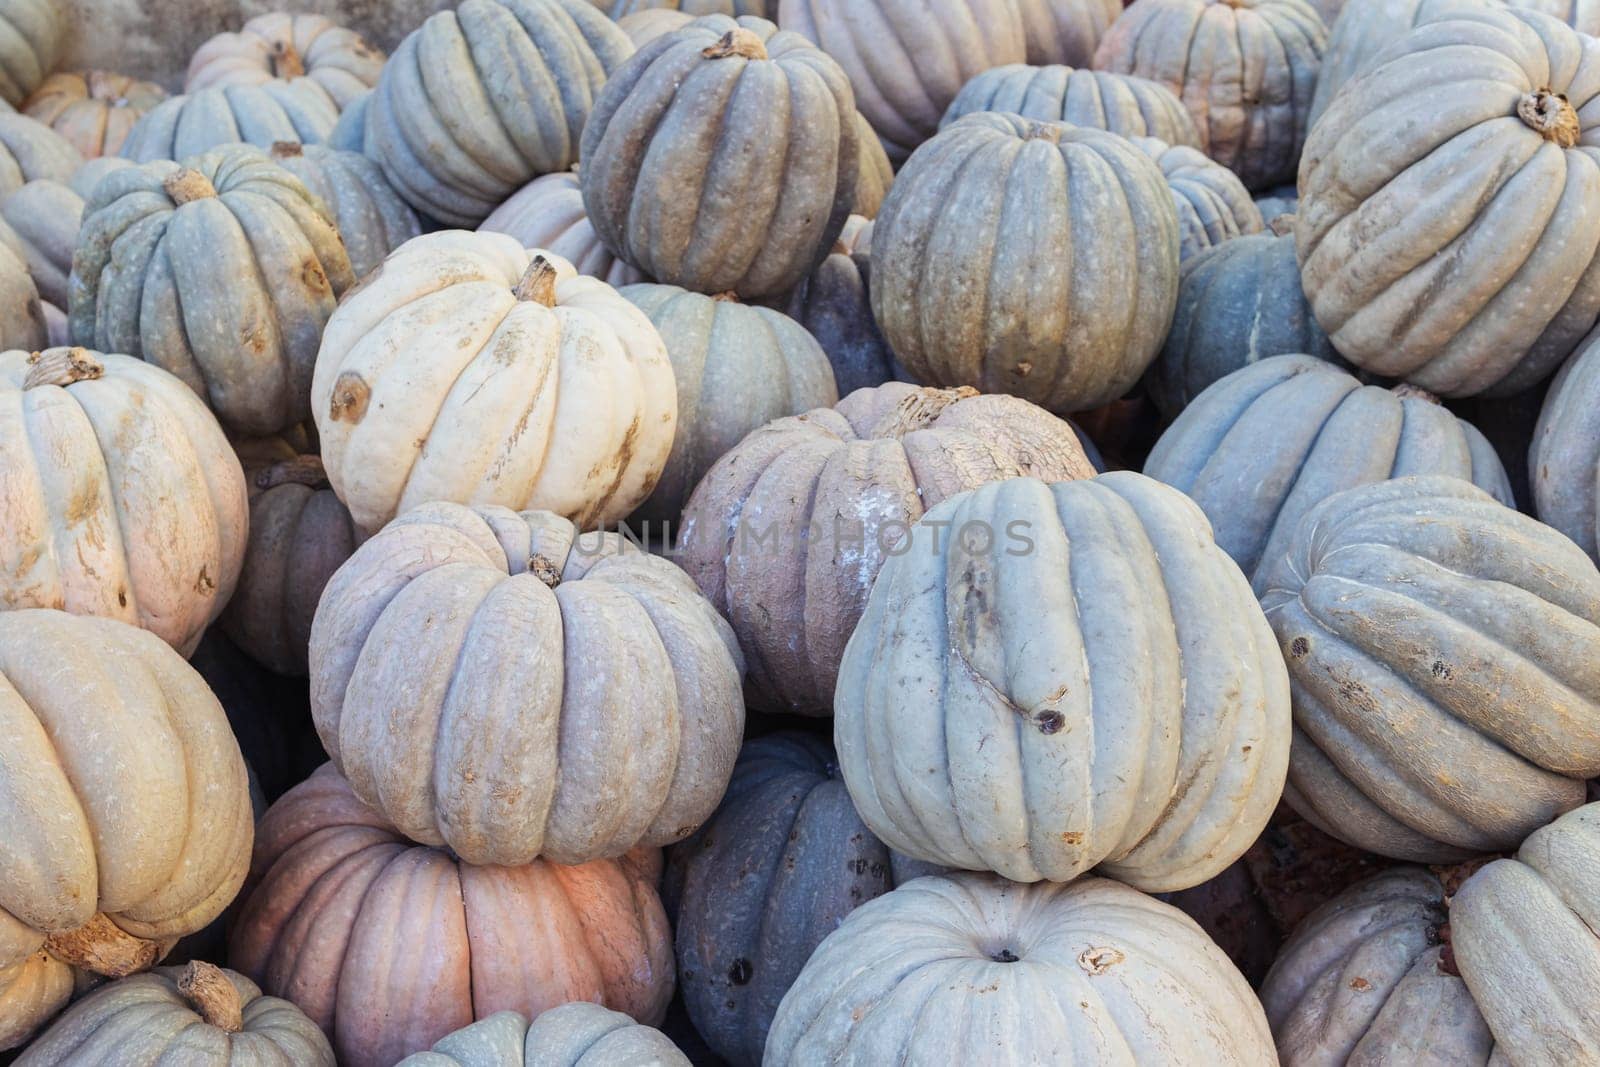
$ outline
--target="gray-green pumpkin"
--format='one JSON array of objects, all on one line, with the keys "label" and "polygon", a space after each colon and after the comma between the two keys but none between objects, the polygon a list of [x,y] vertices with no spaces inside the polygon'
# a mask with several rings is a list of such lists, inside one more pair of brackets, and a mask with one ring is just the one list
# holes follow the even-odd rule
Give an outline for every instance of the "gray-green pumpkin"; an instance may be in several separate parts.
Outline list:
[{"label": "gray-green pumpkin", "polygon": [[422,231],[417,215],[396,193],[377,164],[357,152],[342,151],[319,145],[278,142],[271,147],[271,157],[294,175],[329,209],[343,239],[355,277],[360,278],[379,265],[388,253]]},{"label": "gray-green pumpkin", "polygon": [[420,213],[450,225],[474,227],[507,197],[536,176],[565,170],[578,161],[580,138],[602,85],[635,50],[624,32],[585,0],[464,0],[456,9],[438,12],[406,37],[385,65],[377,87],[364,105],[364,151],[379,162],[394,188]]},{"label": "gray-green pumpkin", "polygon": [[60,0],[0,0],[0,99],[15,109],[55,69],[66,33],[65,9]]},{"label": "gray-green pumpkin", "polygon": [[100,180],[111,172],[133,166],[133,162],[118,156],[101,156],[85,161],[73,171],[65,183],[85,201],[91,197]]},{"label": "gray-green pumpkin", "polygon": [[[49,127],[33,119],[18,114],[0,114],[0,197],[11,194],[28,182],[38,179],[47,179],[66,183],[84,162],[83,157],[73,145]],[[4,49],[3,38],[0,38],[0,56]],[[0,16],[0,29],[3,29],[3,16]]]},{"label": "gray-green pumpkin", "polygon": [[1031,119],[1091,127],[1130,137],[1155,137],[1170,144],[1198,147],[1203,143],[1194,122],[1180,100],[1165,86],[1145,78],[1062,65],[1036,66],[1013,64],[990,69],[969,80],[946,111],[941,122],[941,130],[969,113],[988,111],[1015,113]]},{"label": "gray-green pumpkin", "polygon": [[519,1012],[506,1010],[484,1017],[441,1038],[428,1051],[413,1053],[394,1067],[552,1067],[690,1067],[691,1061],[660,1031],[640,1023],[628,1015],[588,1001],[572,1001],[541,1012],[532,1024]]},{"label": "gray-green pumpkin", "polygon": [[874,225],[871,305],[884,337],[917,381],[1017,395],[1057,413],[1085,410],[1118,398],[1130,389],[1155,357],[1171,321],[1178,290],[1180,229],[1172,194],[1158,166],[1127,140],[1102,130],[981,111],[954,122],[916,152],[900,172]]},{"label": "gray-green pumpkin", "polygon": [[1505,503],[1513,500],[1510,486],[1497,455],[1482,434],[1421,391],[1367,386],[1333,364],[1302,354],[1269,357],[1222,378],[1189,404],[1161,437],[1146,460],[1145,473],[1188,494],[1210,517],[1218,543],[1254,579],[1258,594],[1265,588],[1260,570],[1284,555],[1306,511],[1340,490],[1409,475],[1446,475],[1474,482]]},{"label": "gray-green pumpkin", "polygon": [[852,214],[830,254],[777,306],[807,330],[827,354],[841,398],[861,388],[875,387],[891,380],[909,380],[882,336],[872,313],[870,301],[870,239],[873,226],[869,220]]},{"label": "gray-green pumpkin", "polygon": [[1600,542],[1596,542],[1600,524],[1600,340],[1592,333],[1579,347],[1552,383],[1539,415],[1530,446],[1528,468],[1537,517],[1564,533],[1594,558],[1600,558]]},{"label": "gray-green pumpkin", "polygon": [[765,20],[710,15],[647,43],[606,85],[584,132],[581,180],[589,218],[603,242],[650,277],[702,293],[733,291],[744,297],[773,296],[790,290],[827,254],[853,206],[860,177],[860,125],[849,80],[837,63],[798,34],[782,32]]},{"label": "gray-green pumpkin", "polygon": [[1181,228],[1180,261],[1186,261],[1200,252],[1237,237],[1262,232],[1264,224],[1260,211],[1244,185],[1232,171],[1210,159],[1197,149],[1183,145],[1172,145],[1155,137],[1134,137],[1132,141],[1159,166],[1172,193]]},{"label": "gray-green pumpkin", "polygon": [[806,330],[780,311],[741,303],[729,294],[712,298],[669,285],[641,284],[623,287],[619,292],[651,319],[666,345],[678,388],[678,422],[671,452],[655,489],[636,515],[644,519],[676,523],[685,502],[708,468],[749,433],[772,420],[834,405],[839,397],[827,356]]},{"label": "gray-green pumpkin", "polygon": [[1585,801],[1585,780],[1600,774],[1600,574],[1584,552],[1559,532],[1513,510],[1458,477],[1406,477],[1335,493],[1304,513],[1287,544],[1264,562],[1255,582],[1291,674],[1295,728],[1285,800],[1318,828],[1362,849],[1401,859],[1442,864],[1515,847],[1532,831]]},{"label": "gray-green pumpkin", "polygon": [[172,97],[145,114],[129,132],[118,154],[139,164],[161,160],[181,160],[226,145],[244,143],[267,149],[276,142],[320,143],[331,134],[338,119],[338,110],[330,98],[316,86],[271,80],[261,85],[233,85]]},{"label": "gray-green pumpkin", "polygon": [[165,160],[115,171],[103,178],[86,205],[70,282],[70,330],[75,343],[101,350],[135,355],[176,375],[206,400],[226,429],[243,436],[269,435],[308,420],[311,376],[324,326],[338,298],[355,280],[334,220],[300,180],[253,146],[231,145],[176,163]]},{"label": "gray-green pumpkin", "polygon": [[1310,108],[1309,121],[1313,125],[1326,110],[1340,89],[1370,66],[1380,53],[1419,25],[1453,12],[1498,4],[1495,0],[1397,0],[1347,0],[1337,18],[1329,23],[1329,34]]},{"label": "gray-green pumpkin", "polygon": [[85,202],[71,187],[59,181],[41,178],[29,182],[0,200],[0,216],[17,238],[15,249],[21,253],[43,299],[59,307],[68,304],[68,280]]}]

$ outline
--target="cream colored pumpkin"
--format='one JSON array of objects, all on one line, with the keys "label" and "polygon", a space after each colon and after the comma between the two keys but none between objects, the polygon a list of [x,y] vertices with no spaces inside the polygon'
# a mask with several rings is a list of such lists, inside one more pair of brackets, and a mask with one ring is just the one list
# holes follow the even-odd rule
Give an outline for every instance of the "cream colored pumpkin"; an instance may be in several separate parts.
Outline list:
[{"label": "cream colored pumpkin", "polygon": [[247,20],[237,33],[221,33],[203,43],[190,60],[183,92],[237,85],[261,85],[278,80],[317,88],[340,109],[376,85],[385,61],[384,53],[367,42],[361,35],[321,15],[272,12]]},{"label": "cream colored pumpkin", "polygon": [[22,105],[22,113],[51,127],[87,158],[116,154],[132,127],[143,114],[163,101],[168,94],[158,85],[105,70],[53,73]]},{"label": "cream colored pumpkin", "polygon": [[576,1001],[545,1011],[531,1024],[518,1012],[499,1012],[442,1038],[427,1052],[412,1054],[395,1067],[524,1067],[524,1063],[550,1067],[690,1067],[690,1061],[662,1032],[638,1023],[625,1014],[590,1002]]},{"label": "cream colored pumpkin", "polygon": [[165,372],[127,356],[97,354],[81,348],[53,348],[35,356],[22,351],[0,353],[0,575],[0,608],[46,607],[117,619],[150,630],[187,656],[232,594],[242,563],[246,539],[246,497],[242,471],[214,417],[184,384]]},{"label": "cream colored pumpkin", "polygon": [[506,234],[446,231],[417,237],[397,250],[342,303],[330,319],[316,363],[310,396],[329,480],[360,526],[370,533],[418,502],[441,500],[553,511],[588,527],[615,522],[632,512],[653,490],[671,450],[677,416],[676,388],[663,341],[646,316],[602,281],[579,276],[570,263],[551,253],[525,249]]},{"label": "cream colored pumpkin", "polygon": [[[576,171],[569,170],[536,178],[505,201],[485,219],[478,230],[509,234],[525,247],[545,249],[570,261],[580,273],[603,280],[616,288],[645,281],[643,274],[619,258],[600,241],[587,215]],[[650,14],[677,14],[663,9],[651,9]]]}]

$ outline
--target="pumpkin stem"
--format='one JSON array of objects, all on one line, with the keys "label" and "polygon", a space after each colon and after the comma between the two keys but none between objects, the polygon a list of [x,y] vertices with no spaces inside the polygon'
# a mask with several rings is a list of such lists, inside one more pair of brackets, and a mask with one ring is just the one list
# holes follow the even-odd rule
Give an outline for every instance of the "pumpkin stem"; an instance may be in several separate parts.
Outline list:
[{"label": "pumpkin stem", "polygon": [[712,295],[711,300],[718,302],[740,303],[738,294],[735,291],[729,290]]},{"label": "pumpkin stem", "polygon": [[163,180],[163,188],[176,205],[180,206],[196,200],[217,196],[217,191],[211,182],[200,172],[187,168],[181,167]]},{"label": "pumpkin stem", "polygon": [[962,400],[979,395],[978,390],[971,387],[962,386],[948,389],[922,388],[902,399],[874,428],[872,436],[878,438],[899,438],[931,424],[951,405]]},{"label": "pumpkin stem", "polygon": [[1564,149],[1573,147],[1578,143],[1581,131],[1578,116],[1564,94],[1558,94],[1545,87],[1534,92],[1522,95],[1517,106],[1517,114],[1526,125],[1538,132],[1547,140]]},{"label": "pumpkin stem", "polygon": [[1409,383],[1403,383],[1390,390],[1394,395],[1401,399],[1414,398],[1432,404],[1437,405],[1441,403],[1440,398],[1431,392]]},{"label": "pumpkin stem", "polygon": [[23,390],[44,386],[67,386],[79,381],[100,378],[104,373],[104,366],[89,350],[79,347],[58,347],[32,353],[28,360],[29,368],[23,382]]},{"label": "pumpkin stem", "polygon": [[1025,140],[1043,140],[1053,144],[1059,145],[1063,131],[1062,127],[1059,123],[1038,122],[1033,124],[1029,127]]},{"label": "pumpkin stem", "polygon": [[178,991],[208,1024],[230,1033],[238,1033],[242,1028],[242,1006],[240,994],[221,968],[203,961],[190,961],[177,982]]},{"label": "pumpkin stem", "polygon": [[714,45],[703,49],[702,56],[711,59],[718,59],[737,56],[750,60],[764,60],[769,57],[762,39],[752,31],[743,27],[738,27],[728,32]]},{"label": "pumpkin stem", "polygon": [[274,159],[278,159],[299,157],[303,155],[304,146],[298,142],[276,141],[271,145],[270,154]]},{"label": "pumpkin stem", "polygon": [[103,914],[96,914],[89,922],[74,930],[53,935],[45,940],[44,949],[48,954],[64,963],[89,970],[107,977],[123,977],[149,968],[156,962],[159,952],[158,943],[139,938],[122,930]]},{"label": "pumpkin stem", "polygon": [[273,44],[269,59],[269,63],[273,76],[280,79],[290,79],[305,75],[305,68],[302,59],[290,42],[281,40]]},{"label": "pumpkin stem", "polygon": [[315,489],[324,489],[330,486],[321,457],[316,455],[300,455],[292,459],[280,461],[256,471],[252,478],[252,486],[259,491],[265,491],[280,486],[290,484],[300,485]]},{"label": "pumpkin stem", "polygon": [[546,307],[554,307],[556,303],[556,290],[557,272],[553,264],[543,256],[534,256],[521,279],[512,291],[518,300],[535,302]]},{"label": "pumpkin stem", "polygon": [[561,571],[554,562],[543,555],[536,554],[529,557],[526,570],[548,587],[552,589],[556,588],[561,582]]}]

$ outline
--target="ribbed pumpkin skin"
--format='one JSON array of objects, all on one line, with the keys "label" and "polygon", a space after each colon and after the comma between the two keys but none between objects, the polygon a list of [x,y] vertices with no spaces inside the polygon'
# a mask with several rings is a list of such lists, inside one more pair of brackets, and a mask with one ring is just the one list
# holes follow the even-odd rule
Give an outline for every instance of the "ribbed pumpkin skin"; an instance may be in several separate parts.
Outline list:
[{"label": "ribbed pumpkin skin", "polygon": [[367,133],[367,114],[374,95],[374,90],[369,90],[353,98],[340,113],[338,121],[322,143],[333,149],[365,153]]},{"label": "ribbed pumpkin skin", "polygon": [[709,297],[667,285],[636,285],[621,290],[621,294],[651,318],[666,345],[678,391],[678,420],[672,451],[654,491],[635,515],[676,525],[685,503],[708,469],[751,432],[776,419],[836,404],[839,396],[827,355],[805,329],[781,312],[726,299]]},{"label": "ribbed pumpkin skin", "polygon": [[450,225],[473,227],[525,183],[540,175],[564,171],[578,161],[580,139],[602,85],[633,52],[633,44],[615,24],[584,0],[464,0],[457,8],[435,14],[403,40],[387,64],[367,110],[366,153],[379,161],[393,186],[421,213]]},{"label": "ribbed pumpkin skin", "polygon": [[659,36],[679,30],[699,16],[668,8],[655,7],[636,11],[616,18],[618,25],[629,37],[636,49],[640,49]]},{"label": "ribbed pumpkin skin", "polygon": [[242,1027],[234,1033],[208,1022],[178,988],[185,968],[164,966],[149,973],[124,978],[88,994],[61,1017],[15,1061],[19,1067],[70,1067],[90,1063],[151,1063],[181,1060],[216,1067],[254,1067],[271,1063],[301,1067],[335,1067],[334,1052],[320,1029],[289,1001],[262,995],[258,985],[234,971],[217,970],[235,989],[242,1008]]},{"label": "ribbed pumpkin skin", "polygon": [[252,819],[246,769],[222,709],[198,675],[156,636],[118,622],[41,610],[0,611],[0,701],[9,727],[1,760],[8,782],[26,781],[27,789],[7,791],[4,804],[6,861],[0,877],[0,1047],[13,1048],[64,1005],[73,988],[72,965],[114,976],[148,968],[182,936],[205,927],[229,904],[245,877],[252,840]]},{"label": "ribbed pumpkin skin", "polygon": [[874,225],[872,306],[883,335],[915,379],[925,383],[1016,395],[1059,414],[1096,407],[1126,394],[1155,357],[1170,323],[1178,289],[1180,230],[1172,195],[1157,165],[1123,138],[1093,129],[1025,119],[1013,114],[977,113],[958,120],[917,153],[901,171]]},{"label": "ribbed pumpkin skin", "polygon": [[1093,60],[1097,69],[1145,77],[1164,85],[1177,95],[1194,118],[1205,153],[1237,173],[1248,188],[1262,189],[1293,179],[1309,125],[1309,112],[1328,31],[1314,8],[1304,0],[1142,0],[1108,30]]},{"label": "ribbed pumpkin skin", "polygon": [[1240,974],[1194,922],[1177,910],[1110,880],[1089,878],[1067,885],[1015,885],[990,876],[962,875],[918,879],[856,910],[817,950],[778,1011],[764,1060],[771,1067],[831,1063],[1099,1063],[1258,1065],[1274,1062],[1271,1036],[1256,998]]},{"label": "ribbed pumpkin skin", "polygon": [[841,64],[855,92],[857,106],[878,135],[890,160],[897,165],[937,132],[944,112],[969,79],[993,67],[1023,63],[1027,57],[1027,36],[1018,0],[779,0],[777,22],[782,29],[802,34]]},{"label": "ribbed pumpkin skin", "polygon": [[1593,558],[1600,558],[1596,535],[1600,525],[1600,353],[1600,345],[1593,334],[1583,342],[1553,382],[1542,406],[1529,449],[1528,468],[1535,508],[1539,519],[1565,534]]},{"label": "ribbed pumpkin skin", "polygon": [[1369,878],[1320,907],[1294,931],[1260,988],[1261,997],[1283,1067],[1319,1067],[1323,1065],[1436,1064],[1440,1067],[1485,1067],[1495,1043],[1464,981],[1441,966],[1448,914],[1439,877],[1419,867],[1398,867]]},{"label": "ribbed pumpkin skin", "polygon": [[1342,367],[1346,366],[1318,325],[1302,292],[1292,235],[1246,235],[1190,257],[1183,265],[1176,311],[1162,350],[1145,379],[1149,395],[1165,417],[1175,418],[1209,387],[1236,371],[1273,356],[1303,353]]},{"label": "ribbed pumpkin skin", "polygon": [[339,1062],[350,1067],[386,1067],[472,1022],[508,1010],[532,1015],[573,1000],[597,1001],[653,1026],[663,1018],[674,985],[671,933],[654,886],[661,864],[654,850],[638,850],[621,859],[565,868],[543,861],[517,867],[469,866],[441,850],[414,845],[359,800],[329,764],[273,804],[259,825],[249,884],[230,934],[229,961],[273,995],[287,995],[331,1037]]},{"label": "ribbed pumpkin skin", "polygon": [[1294,689],[1295,738],[1285,799],[1310,822],[1342,840],[1381,855],[1426,862],[1452,862],[1480,852],[1504,851],[1584,798],[1584,779],[1600,774],[1600,685],[1593,652],[1600,640],[1600,571],[1574,543],[1457,478],[1427,477],[1382,482],[1335,494],[1307,512],[1280,556],[1265,561],[1256,586],[1284,653]]},{"label": "ribbed pumpkin skin", "polygon": [[22,113],[54,129],[87,159],[116,154],[132,127],[143,114],[166,99],[167,93],[158,85],[111,72],[95,70],[52,74],[22,104]]},{"label": "ribbed pumpkin skin", "polygon": [[[1289,745],[1289,689],[1275,641],[1238,567],[1213,543],[1205,516],[1184,496],[1131,471],[1055,485],[1025,478],[993,483],[942,502],[913,529],[908,550],[886,560],[842,659],[835,701],[834,737],[844,778],[865,824],[898,853],[952,867],[994,871],[1016,881],[1067,881],[1094,869],[1151,892],[1199,885],[1239,858],[1265,825],[1282,789]],[[952,523],[936,540],[934,521]]]},{"label": "ribbed pumpkin skin", "polygon": [[747,695],[753,708],[818,716],[831,715],[840,656],[865,604],[875,576],[901,533],[941,500],[987,481],[1025,475],[1055,481],[1093,476],[1071,425],[1019,399],[891,383],[850,394],[835,407],[776,421],[750,434],[711,468],[687,503],[677,545],[679,562],[735,630],[748,664]]},{"label": "ribbed pumpkin skin", "polygon": [[338,298],[354,281],[348,255],[328,209],[297,178],[252,146],[230,145],[178,163],[163,161],[111,172],[86,202],[70,280],[70,330],[75,343],[137,356],[172,373],[206,399],[226,430],[253,437],[275,433],[307,419],[312,372],[321,335]]},{"label": "ribbed pumpkin skin", "polygon": [[184,92],[235,85],[263,85],[274,81],[313,86],[325,94],[340,109],[376,85],[384,64],[384,54],[356,33],[321,15],[273,12],[247,20],[238,32],[220,33],[202,44],[192,57],[185,80]]},{"label": "ribbed pumpkin skin", "polygon": [[1155,138],[1133,138],[1134,143],[1159,166],[1172,193],[1181,229],[1180,261],[1186,261],[1200,252],[1237,237],[1261,232],[1265,228],[1260,211],[1237,176],[1196,149],[1185,146],[1174,146]]},{"label": "ribbed pumpkin skin", "polygon": [[49,340],[46,315],[39,293],[24,261],[10,243],[0,243],[0,351],[20,349],[30,353],[46,347]]},{"label": "ribbed pumpkin skin", "polygon": [[59,0],[0,0],[0,60],[0,99],[15,108],[40,85],[55,66],[67,28]]},{"label": "ribbed pumpkin skin", "polygon": [[1332,494],[1361,485],[1412,475],[1445,475],[1474,483],[1505,504],[1514,501],[1509,483],[1494,449],[1479,431],[1427,397],[1362,384],[1356,378],[1328,362],[1305,355],[1283,355],[1260,360],[1217,381],[1186,407],[1151,450],[1144,473],[1188,494],[1212,520],[1218,543],[1263,590],[1261,572],[1282,557],[1304,514]]},{"label": "ribbed pumpkin skin", "polygon": [[0,520],[0,602],[4,608],[60,608],[76,614],[103,616],[148,629],[187,656],[234,591],[245,549],[247,513],[243,475],[219,426],[190,391],[173,377],[128,357],[55,347],[34,360],[25,351],[0,352],[0,498],[7,502]]},{"label": "ribbed pumpkin skin", "polygon": [[777,295],[795,286],[827,253],[853,206],[860,177],[860,131],[850,84],[840,66],[799,35],[781,33],[766,20],[709,16],[650,42],[606,83],[584,132],[580,180],[591,221],[602,242],[653,279],[707,294],[733,290],[742,297]]},{"label": "ribbed pumpkin skin", "polygon": [[91,198],[100,180],[112,172],[134,166],[133,162],[118,156],[102,156],[86,160],[73,171],[65,183],[85,201]]},{"label": "ribbed pumpkin skin", "polygon": [[810,735],[784,732],[747,742],[717,814],[693,837],[669,850],[667,880],[681,882],[676,941],[682,994],[696,1029],[718,1055],[735,1064],[760,1064],[769,1028],[779,1004],[818,944],[856,907],[889,891],[906,876],[888,849],[861,823],[840,776],[830,745]]},{"label": "ribbed pumpkin skin", "polygon": [[882,336],[872,312],[870,300],[870,240],[872,222],[852,214],[831,253],[778,306],[812,335],[827,355],[840,396],[907,377]]},{"label": "ribbed pumpkin skin", "polygon": [[48,126],[24,115],[0,113],[0,196],[7,196],[31,181],[43,178],[65,183],[84,162],[83,156],[72,144]]},{"label": "ribbed pumpkin skin", "polygon": [[328,208],[344,242],[354,276],[359,279],[378,266],[389,253],[422,231],[418,217],[387,181],[379,165],[359,153],[289,142],[278,142],[269,151],[274,161],[296,176]]},{"label": "ribbed pumpkin skin", "polygon": [[597,4],[614,19],[619,20],[632,14],[654,10],[669,10],[696,18],[709,15],[750,16],[765,19],[771,17],[770,9],[776,5],[769,0],[600,0]]},{"label": "ribbed pumpkin skin", "polygon": [[1600,1060],[1600,941],[1594,931],[1600,922],[1600,897],[1596,883],[1596,857],[1600,855],[1600,805],[1590,804],[1565,815],[1527,837],[1513,859],[1497,859],[1481,869],[1456,893],[1451,906],[1452,941],[1458,966],[1506,1060],[1517,1064],[1584,1063]]},{"label": "ribbed pumpkin skin", "polygon": [[1016,0],[1023,18],[1027,62],[1035,65],[1062,64],[1074,67],[1086,67],[1091,63],[1098,41],[1124,8],[1120,0]]},{"label": "ribbed pumpkin skin", "polygon": [[546,249],[570,261],[579,273],[600,279],[617,288],[646,280],[640,272],[619,258],[601,242],[590,222],[583,203],[581,187],[575,172],[565,171],[537,178],[519,190],[491,213],[478,227],[478,231],[490,231],[512,235],[523,247]]},{"label": "ribbed pumpkin skin", "polygon": [[689,1067],[690,1061],[662,1032],[640,1024],[628,1016],[593,1003],[576,1001],[546,1010],[531,1024],[518,1012],[499,1012],[441,1038],[429,1051],[416,1053],[399,1062],[395,1067],[523,1067],[524,1063],[555,1067]]},{"label": "ribbed pumpkin skin", "polygon": [[309,639],[312,713],[325,748],[357,792],[415,842],[447,846],[470,864],[522,864],[540,856],[564,864],[618,856],[639,844],[661,845],[685,838],[713,812],[733,769],[744,719],[739,652],[731,630],[678,568],[611,533],[578,538],[573,525],[549,513],[435,503],[409,510],[356,551],[326,585]]},{"label": "ribbed pumpkin skin", "polygon": [[1509,6],[1543,13],[1559,19],[1583,34],[1594,36],[1600,32],[1600,5],[1593,0],[1515,0]]},{"label": "ribbed pumpkin skin", "polygon": [[1421,24],[1456,12],[1485,6],[1481,0],[1347,0],[1339,18],[1329,24],[1329,35],[1312,101],[1309,122],[1314,124],[1326,110],[1339,90],[1371,65],[1376,56]]},{"label": "ribbed pumpkin skin", "polygon": [[330,99],[317,88],[271,80],[263,85],[234,85],[172,97],[145,113],[127,134],[118,154],[138,163],[166,160],[181,160],[239,142],[266,148],[277,142],[320,143],[329,137],[338,119],[338,111]]},{"label": "ribbed pumpkin skin", "polygon": [[1164,86],[1148,79],[1061,65],[1042,66],[1010,65],[989,69],[967,82],[941,119],[941,130],[970,113],[988,111],[1014,113],[1037,121],[1058,122],[1104,130],[1130,138],[1151,136],[1171,144],[1198,147],[1203,143],[1192,118],[1177,97]]},{"label": "ribbed pumpkin skin", "polygon": [[[312,405],[329,479],[361,528],[371,533],[414,504],[442,500],[554,511],[590,528],[622,520],[650,495],[670,452],[677,416],[676,393],[664,344],[648,318],[601,281],[579,276],[566,261],[501,234],[443,231],[412,239],[390,256],[330,317],[311,384]],[[537,256],[556,270],[553,294],[519,299],[515,290]]]},{"label": "ribbed pumpkin skin", "polygon": [[855,116],[858,138],[859,173],[851,214],[871,219],[876,217],[894,179],[894,169],[886,153],[864,117],[857,111]]},{"label": "ribbed pumpkin skin", "polygon": [[[1600,305],[1600,222],[1588,209],[1600,195],[1600,129],[1590,127],[1600,93],[1600,43],[1546,17],[1528,12],[1480,9],[1425,24],[1386,51],[1384,60],[1339,94],[1312,132],[1300,169],[1301,197],[1295,232],[1305,291],[1320,323],[1348,360],[1375,374],[1401,378],[1444,396],[1510,395],[1546,379],[1594,324]],[[1405,123],[1388,112],[1396,99],[1453,100],[1449,121]],[[1542,132],[1516,113],[1546,99],[1553,121],[1570,114],[1573,126]],[[1386,151],[1376,158],[1353,146],[1373,121],[1389,129]],[[1576,146],[1564,149],[1548,137],[1571,135]]]},{"label": "ribbed pumpkin skin", "polygon": [[29,182],[0,200],[0,217],[17,237],[21,252],[43,300],[64,308],[69,302],[69,280],[74,250],[81,225],[84,201],[71,187],[59,181],[40,178]]}]

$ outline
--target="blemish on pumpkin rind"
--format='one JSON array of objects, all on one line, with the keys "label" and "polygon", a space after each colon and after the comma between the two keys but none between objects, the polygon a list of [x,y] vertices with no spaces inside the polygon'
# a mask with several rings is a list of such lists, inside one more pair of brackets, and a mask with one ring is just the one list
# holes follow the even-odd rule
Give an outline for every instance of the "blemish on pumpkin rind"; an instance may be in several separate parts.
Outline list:
[{"label": "blemish on pumpkin rind", "polygon": [[1126,960],[1125,954],[1114,947],[1090,947],[1078,955],[1077,961],[1080,967],[1091,976],[1101,975]]},{"label": "blemish on pumpkin rind", "polygon": [[364,417],[370,401],[371,387],[358,373],[347,371],[340,374],[335,383],[330,400],[329,416],[332,421],[339,422],[359,423]]}]

